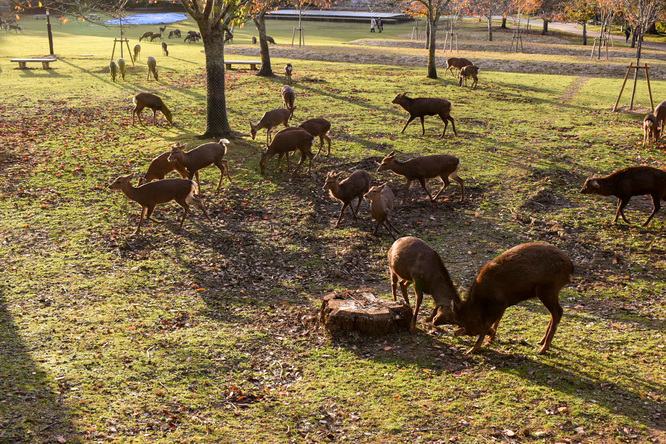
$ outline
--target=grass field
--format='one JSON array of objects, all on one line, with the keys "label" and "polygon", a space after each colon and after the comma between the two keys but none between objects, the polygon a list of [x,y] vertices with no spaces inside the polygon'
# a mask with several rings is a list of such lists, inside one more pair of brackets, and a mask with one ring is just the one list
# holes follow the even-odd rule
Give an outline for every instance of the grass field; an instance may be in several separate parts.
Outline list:
[{"label": "grass field", "polygon": [[[151,159],[179,140],[196,146],[205,127],[205,81],[202,45],[169,41],[171,57],[162,57],[159,44],[142,43],[142,58],[157,57],[161,81],[146,81],[144,63],[131,67],[126,82],[112,83],[107,69],[116,31],[72,22],[54,29],[57,60],[53,70],[18,70],[10,58],[47,54],[44,22],[25,18],[23,34],[0,34],[0,140],[0,319],[0,442],[178,442],[352,442],[375,443],[420,442],[560,442],[611,443],[664,441],[664,296],[666,292],[666,213],[662,210],[647,228],[640,226],[652,209],[648,197],[633,198],[626,212],[632,224],[612,223],[616,200],[579,194],[584,178],[634,164],[666,168],[664,145],[641,146],[640,124],[650,103],[643,82],[638,87],[635,112],[611,113],[622,78],[573,71],[569,76],[482,68],[478,90],[460,88],[441,68],[439,80],[425,78],[424,51],[409,40],[412,25],[385,26],[386,33],[371,36],[364,25],[306,24],[307,48],[288,47],[294,22],[269,22],[276,73],[287,60],[295,64],[296,123],[321,115],[332,122],[333,155],[316,159],[311,175],[276,171],[274,159],[263,177],[257,170],[265,132],[252,141],[248,129],[265,111],[279,106],[283,77],[259,78],[244,70],[228,72],[228,108],[231,125],[238,133],[227,154],[234,182],[213,193],[219,172],[211,167],[202,171],[202,196],[214,221],[209,224],[196,209],[179,231],[180,207],[166,204],[156,211],[165,224],[146,223],[141,235],[132,236],[141,208],[107,186],[117,175],[145,171]],[[455,183],[433,204],[420,188],[412,187],[410,202],[397,206],[393,223],[403,235],[418,235],[438,251],[462,294],[485,262],[521,242],[546,241],[561,247],[575,262],[575,279],[559,296],[565,312],[549,355],[536,355],[537,343],[548,325],[547,310],[534,300],[508,310],[495,342],[474,355],[464,355],[474,340],[454,335],[452,326],[434,330],[421,321],[419,331],[378,338],[355,336],[332,338],[316,325],[321,298],[330,291],[366,289],[389,299],[386,253],[393,240],[384,232],[374,237],[367,202],[356,225],[348,215],[341,228],[333,228],[340,206],[321,190],[327,171],[369,170],[376,184],[385,182],[402,194],[404,178],[375,171],[380,159],[393,150],[401,157],[449,152],[459,158],[469,197],[461,204]],[[526,67],[553,61],[597,70],[629,64],[629,49],[609,62],[591,62],[572,37],[555,35],[531,44],[528,54],[508,54],[505,34],[497,33],[505,47],[458,53],[473,60],[517,60]],[[458,135],[439,139],[442,127],[435,117],[426,118],[426,137],[414,122],[401,134],[407,114],[390,101],[403,90],[414,96],[436,96],[451,99]],[[131,126],[131,97],[139,91],[157,92],[172,109],[176,125]],[[661,53],[646,50],[655,102],[666,96]],[[248,27],[239,30],[228,52],[256,58]],[[473,47],[483,35],[484,23],[468,22],[462,30],[461,43]],[[127,30],[133,43],[148,26]]]}]

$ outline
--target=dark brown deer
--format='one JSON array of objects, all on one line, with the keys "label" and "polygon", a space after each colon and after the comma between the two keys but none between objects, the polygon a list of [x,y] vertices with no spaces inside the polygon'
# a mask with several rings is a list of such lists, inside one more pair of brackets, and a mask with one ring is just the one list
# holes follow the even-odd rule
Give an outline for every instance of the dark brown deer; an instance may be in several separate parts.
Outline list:
[{"label": "dark brown deer", "polygon": [[526,243],[514,247],[489,262],[482,268],[469,290],[467,299],[460,302],[454,300],[451,304],[452,317],[444,310],[438,309],[433,321],[434,325],[454,322],[462,327],[454,334],[463,335],[478,336],[474,345],[467,353],[473,353],[479,350],[487,334],[490,342],[494,339],[500,321],[506,309],[528,299],[537,298],[542,302],[551,314],[551,319],[546,333],[539,342],[542,346],[538,353],[543,355],[549,349],[562,315],[563,310],[559,302],[559,291],[572,280],[573,264],[567,255],[555,246],[543,243]]},{"label": "dark brown deer", "polygon": [[281,94],[283,101],[283,106],[291,112],[292,116],[295,109],[294,103],[295,101],[295,93],[293,89],[288,85],[284,85],[281,90]]},{"label": "dark brown deer", "polygon": [[664,125],[666,122],[666,101],[663,101],[656,107],[653,114],[659,124],[659,128],[660,128],[662,134],[663,134],[665,130]]},{"label": "dark brown deer", "polygon": [[[406,202],[410,186],[414,180],[418,180],[432,201],[436,200],[439,196],[449,185],[449,178],[457,182],[461,188],[461,194],[460,201],[464,200],[465,193],[464,188],[464,180],[457,175],[461,164],[459,160],[455,157],[450,155],[433,155],[416,157],[403,162],[397,160],[395,152],[391,152],[382,161],[377,171],[381,171],[390,170],[397,174],[405,176],[407,181],[403,202]],[[435,177],[439,177],[443,183],[442,187],[433,198],[426,185],[426,180]]]},{"label": "dark brown deer", "polygon": [[331,139],[327,135],[331,127],[331,123],[327,120],[322,118],[316,118],[305,121],[298,126],[307,131],[315,137],[319,137],[320,141],[320,146],[318,151],[315,157],[319,156],[319,152],[320,153],[324,146],[324,141],[327,141],[328,147],[328,157],[331,153]]},{"label": "dark brown deer", "polygon": [[255,125],[250,122],[252,139],[254,140],[258,131],[265,128],[267,131],[267,146],[271,141],[271,132],[273,128],[282,124],[287,128],[292,114],[290,110],[283,108],[279,108],[267,112],[263,115],[260,121]]},{"label": "dark brown deer", "polygon": [[285,74],[285,79],[288,85],[292,85],[292,80],[293,66],[291,63],[287,63],[284,68]]},{"label": "dark brown deer", "polygon": [[311,169],[313,156],[311,149],[314,139],[312,135],[302,128],[286,128],[275,135],[272,142],[262,154],[260,160],[260,168],[261,174],[264,174],[270,160],[274,156],[278,153],[278,168],[282,157],[286,156],[287,162],[287,170],[289,173],[290,167],[290,158],[289,153],[292,151],[300,150],[301,158],[294,172],[294,173],[299,169],[305,158],[309,158],[309,162],[308,173]]},{"label": "dark brown deer", "polygon": [[478,73],[480,70],[479,66],[469,65],[462,68],[459,73],[459,86],[462,87],[463,83],[467,86],[467,80],[470,76],[473,80],[471,88],[476,89],[478,82]]},{"label": "dark brown deer", "polygon": [[153,112],[153,125],[156,125],[156,112],[161,111],[169,123],[173,125],[172,114],[160,97],[150,93],[139,93],[132,99],[135,106],[132,112],[132,125],[134,125],[135,114],[142,126],[141,115],[144,108],[150,108]]},{"label": "dark brown deer", "polygon": [[[182,178],[187,178],[189,173],[186,168],[174,162],[168,160],[171,153],[170,151],[162,154],[154,158],[151,162],[145,175],[139,180],[139,186],[154,180],[163,180],[167,174],[175,170],[180,174]],[[178,146],[184,146],[183,144]]]},{"label": "dark brown deer", "polygon": [[363,197],[370,200],[370,208],[372,216],[378,222],[373,233],[376,236],[380,225],[383,225],[394,240],[397,238],[393,235],[393,230],[398,235],[400,235],[396,228],[392,225],[390,216],[393,210],[395,195],[386,183],[381,185],[372,187]]},{"label": "dark brown deer", "polygon": [[200,191],[201,189],[199,175],[199,170],[213,164],[220,170],[220,178],[218,183],[217,190],[221,188],[223,178],[225,174],[225,172],[231,183],[228,164],[223,158],[227,151],[227,144],[230,142],[226,139],[220,139],[219,142],[211,142],[203,144],[187,152],[184,151],[184,145],[175,145],[168,157],[168,161],[188,170],[188,179],[195,177]]},{"label": "dark brown deer", "polygon": [[162,49],[163,53],[164,54],[162,55],[169,56],[168,46],[166,42],[163,41],[161,44]]},{"label": "dark brown deer", "polygon": [[[331,171],[328,173],[322,189],[328,190],[331,197],[339,201],[343,204],[337,221],[335,225],[337,228],[339,226],[346,208],[350,207],[355,221],[357,221],[357,216],[363,196],[370,188],[371,176],[366,170],[356,170],[345,179],[341,181],[339,180],[341,173],[335,173]],[[353,199],[359,199],[355,210],[352,204]]]},{"label": "dark brown deer", "polygon": [[140,42],[144,39],[149,39],[153,36],[153,32],[149,31],[145,31],[142,36],[139,38],[139,42]]},{"label": "dark brown deer", "polygon": [[150,41],[153,42],[153,41],[158,39],[162,41],[164,40],[161,33],[153,33],[151,37],[150,35]]},{"label": "dark brown deer", "polygon": [[660,200],[666,200],[666,171],[647,166],[630,167],[616,171],[607,176],[588,178],[584,184],[581,193],[586,194],[594,194],[602,196],[614,196],[618,198],[618,204],[616,213],[613,223],[617,222],[619,215],[627,223],[629,223],[624,214],[623,210],[628,203],[631,197],[641,195],[650,195],[653,203],[653,211],[643,225],[647,226],[651,220],[661,207]]},{"label": "dark brown deer", "polygon": [[415,118],[419,117],[422,125],[422,135],[425,135],[424,118],[427,115],[438,115],[445,124],[441,138],[444,138],[449,121],[451,122],[454,133],[457,137],[454,120],[450,115],[452,105],[448,100],[436,98],[411,98],[407,97],[406,93],[396,95],[392,103],[399,105],[406,110],[411,115],[400,133],[403,133],[407,127]]},{"label": "dark brown deer", "polygon": [[137,187],[131,186],[131,181],[134,175],[127,176],[120,176],[108,187],[113,190],[120,190],[130,199],[135,201],[141,205],[142,211],[140,219],[134,234],[139,234],[144,218],[146,218],[161,224],[162,222],[152,218],[152,215],[157,205],[175,200],[185,210],[180,222],[179,228],[182,228],[184,220],[189,213],[189,205],[193,204],[201,209],[208,220],[212,223],[210,218],[202,201],[196,198],[197,186],[193,181],[185,179],[166,179],[153,182]]},{"label": "dark brown deer", "polygon": [[432,322],[436,314],[439,323],[443,324],[447,320],[453,320],[452,303],[459,303],[460,299],[456,290],[439,254],[418,237],[402,237],[394,242],[388,253],[388,257],[393,299],[397,301],[397,287],[399,286],[405,301],[409,306],[409,300],[407,290],[408,286],[413,283],[416,298],[410,327],[412,331],[416,330],[417,317],[423,298],[423,293],[432,295],[435,303],[435,307],[431,316],[427,318],[427,322]]},{"label": "dark brown deer", "polygon": [[656,117],[651,114],[647,114],[644,119],[642,124],[643,130],[643,147],[647,143],[649,144],[651,138],[654,138],[655,143],[657,143],[659,139],[660,135],[659,123]]}]

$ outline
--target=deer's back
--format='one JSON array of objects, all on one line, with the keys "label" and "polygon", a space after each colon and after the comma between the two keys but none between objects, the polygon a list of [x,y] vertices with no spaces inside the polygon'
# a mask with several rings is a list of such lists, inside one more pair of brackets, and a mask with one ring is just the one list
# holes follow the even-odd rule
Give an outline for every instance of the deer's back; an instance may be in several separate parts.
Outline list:
[{"label": "deer's back", "polygon": [[401,238],[394,242],[388,253],[389,266],[392,272],[398,275],[401,279],[411,281],[418,279],[424,284],[423,289],[426,294],[431,294],[438,291],[445,282],[450,282],[450,277],[438,253],[419,238],[409,236]]},{"label": "deer's back", "polygon": [[422,156],[411,159],[404,162],[409,168],[407,173],[402,173],[409,179],[416,179],[420,177],[431,178],[443,175],[447,176],[457,169],[459,161],[455,156],[443,154],[444,155],[436,155]]},{"label": "deer's back", "polygon": [[192,181],[185,179],[165,179],[148,183],[137,188],[137,194],[141,197],[136,201],[140,203],[165,203],[175,199],[184,199],[191,191],[194,184]]},{"label": "deer's back", "polygon": [[666,196],[666,171],[651,167],[645,166],[631,167],[623,169],[609,175],[606,179],[615,185],[613,195],[620,197],[628,197],[636,195],[650,194],[656,191],[661,192],[661,196]]},{"label": "deer's back", "polygon": [[451,109],[451,102],[445,99],[435,98],[414,98],[412,104],[411,109],[407,110],[412,114],[419,115],[427,115],[448,114]]},{"label": "deer's back", "polygon": [[662,101],[655,109],[654,112],[654,116],[658,118],[659,120],[663,120],[666,116],[666,101]]}]

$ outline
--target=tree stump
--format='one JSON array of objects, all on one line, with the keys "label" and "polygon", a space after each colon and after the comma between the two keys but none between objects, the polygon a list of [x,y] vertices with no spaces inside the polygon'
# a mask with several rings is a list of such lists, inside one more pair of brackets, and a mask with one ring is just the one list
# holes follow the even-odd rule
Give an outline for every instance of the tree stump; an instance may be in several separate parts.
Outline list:
[{"label": "tree stump", "polygon": [[330,333],[351,332],[356,332],[375,336],[409,330],[412,314],[410,306],[400,301],[396,302],[383,300],[376,297],[370,292],[343,291],[328,294],[323,298],[320,315],[320,321]]}]

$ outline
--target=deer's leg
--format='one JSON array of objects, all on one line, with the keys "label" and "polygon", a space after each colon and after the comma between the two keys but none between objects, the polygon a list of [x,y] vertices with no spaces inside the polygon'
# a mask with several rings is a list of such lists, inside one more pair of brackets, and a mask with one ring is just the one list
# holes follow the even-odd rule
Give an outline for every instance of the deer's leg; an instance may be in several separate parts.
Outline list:
[{"label": "deer's leg", "polygon": [[623,210],[626,206],[630,200],[630,196],[629,198],[619,198],[618,200],[618,204],[616,213],[613,223],[617,222],[619,216],[621,215],[623,220],[627,223],[629,223],[624,214]]},{"label": "deer's leg", "polygon": [[[343,203],[343,205],[340,211],[338,219],[335,226],[338,227],[343,217],[344,210],[347,208],[348,204],[349,203]],[[352,208],[352,213],[353,211],[353,206]]]},{"label": "deer's leg", "polygon": [[384,221],[384,225],[386,228],[388,232],[394,240],[398,239],[393,235],[392,230],[396,232],[399,235],[398,231],[393,227],[388,217],[386,217]]},{"label": "deer's leg", "polygon": [[[199,208],[201,209],[208,221],[212,223],[213,222],[209,215],[203,202],[199,199],[193,196],[189,196],[186,198],[186,202],[193,204]],[[182,222],[181,225],[182,227]]]},{"label": "deer's leg", "polygon": [[406,280],[401,280],[400,283],[400,287],[403,298],[406,304],[409,305],[408,288],[410,284],[410,282]]},{"label": "deer's leg", "polygon": [[141,213],[139,222],[135,231],[134,234],[139,234],[145,215],[148,209],[148,207],[142,207],[142,211]]},{"label": "deer's leg", "polygon": [[436,200],[439,196],[449,185],[450,184],[447,176],[443,175],[439,177],[442,180],[443,184],[443,185],[439,191],[435,195],[433,200]]},{"label": "deer's leg", "polygon": [[407,127],[407,126],[417,117],[410,114],[410,117],[403,128],[401,132],[401,133],[405,133],[404,132]]},{"label": "deer's leg", "polygon": [[660,198],[659,194],[652,194],[651,197],[652,197],[653,207],[653,211],[647,220],[647,221],[642,225],[647,226],[656,213],[658,212],[661,206],[660,203]]},{"label": "deer's leg", "polygon": [[543,355],[549,349],[553,338],[563,313],[563,310],[559,302],[558,294],[560,289],[549,286],[543,286],[536,288],[537,296],[551,313],[551,319],[545,335],[538,344],[542,344],[542,346],[538,353]]},{"label": "deer's leg", "polygon": [[419,177],[418,180],[424,190],[425,190],[431,201],[435,201],[434,200],[426,185],[426,181],[425,178],[421,177]]},{"label": "deer's leg", "polygon": [[457,172],[454,172],[448,176],[450,178],[459,184],[461,188],[461,196],[460,201],[462,202],[464,199],[465,195],[464,184],[464,180],[458,176]]},{"label": "deer's leg", "polygon": [[151,206],[153,207],[147,207],[147,212],[145,218],[150,220],[156,223],[160,224],[164,223],[161,221],[153,218],[152,215],[156,207],[156,205]]},{"label": "deer's leg", "polygon": [[[455,136],[457,136],[457,132],[455,126],[455,120],[449,115],[448,117],[447,115],[447,120],[451,122],[452,128]],[[445,128],[444,133],[446,130],[446,125]]]},{"label": "deer's leg", "polygon": [[414,279],[414,287],[416,295],[416,300],[410,327],[410,331],[416,331],[416,326],[418,313],[423,297],[423,292],[422,285],[419,279]]},{"label": "deer's leg", "polygon": [[195,175],[198,188],[198,194],[200,194],[202,193],[202,189],[200,183],[199,171],[197,169],[194,173],[194,175]]},{"label": "deer's leg", "polygon": [[[355,221],[358,221],[357,216],[361,204],[362,198],[362,194],[361,196],[357,196],[358,201],[354,214]],[[352,205],[352,209],[353,211],[353,207]],[[350,205],[351,207],[351,204]]]},{"label": "deer's leg", "polygon": [[[327,156],[330,156],[331,152],[331,138],[326,135],[323,135],[323,137],[327,142],[328,148],[328,152]],[[323,145],[323,142],[322,143]]]},{"label": "deer's leg", "polygon": [[424,121],[424,116],[420,116],[420,120],[422,127],[422,136],[426,135],[425,134]]},{"label": "deer's leg", "polygon": [[481,347],[483,343],[485,335],[487,334],[483,333],[478,336],[476,341],[473,347],[466,352],[467,355],[477,352]]},{"label": "deer's leg", "polygon": [[492,325],[486,343],[489,344],[493,341],[497,333],[497,329],[505,311],[502,311],[497,319]]},{"label": "deer's leg", "polygon": [[156,111],[158,110],[154,109],[152,110],[153,112],[153,126],[156,126]]},{"label": "deer's leg", "polygon": [[412,182],[413,181],[408,179],[403,199],[403,203],[405,203],[407,200],[408,195],[409,191]]},{"label": "deer's leg", "polygon": [[177,203],[181,205],[183,207],[184,211],[183,215],[180,221],[179,229],[182,229],[184,221],[186,217],[189,213],[189,206],[187,202],[187,198],[179,198],[181,199],[176,199]]}]

